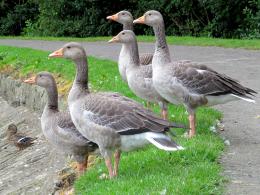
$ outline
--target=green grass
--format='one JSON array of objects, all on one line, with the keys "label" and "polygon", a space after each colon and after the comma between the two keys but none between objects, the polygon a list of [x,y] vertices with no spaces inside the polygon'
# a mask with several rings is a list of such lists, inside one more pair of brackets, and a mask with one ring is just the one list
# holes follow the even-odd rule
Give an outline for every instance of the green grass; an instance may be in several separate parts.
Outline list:
[{"label": "green grass", "polygon": [[[229,48],[240,48],[258,50],[260,49],[260,39],[223,39],[219,38],[199,37],[183,36],[179,37],[175,36],[168,36],[167,39],[168,44],[180,45],[195,46],[213,46]],[[85,41],[89,42],[92,41],[107,41],[112,37],[89,37],[85,38],[65,37],[34,37],[16,36],[18,37],[10,36],[0,36],[0,39],[13,39],[34,40],[38,40],[59,41],[80,41],[78,42]],[[138,41],[145,42],[154,42],[154,36],[138,36]]]},{"label": "green grass", "polygon": [[[107,173],[103,160],[98,162],[86,172],[87,173],[76,181],[75,186],[76,194],[159,194],[165,192],[165,194],[222,194],[223,190],[224,177],[221,175],[222,171],[222,167],[218,162],[218,158],[224,149],[224,145],[219,136],[209,131],[210,126],[214,124],[216,120],[221,118],[221,113],[211,108],[200,108],[197,113],[198,135],[191,140],[181,137],[183,130],[176,130],[178,135],[174,139],[179,143],[186,148],[186,150],[171,153],[159,150],[152,146],[150,146],[142,150],[129,153],[123,153],[119,171],[119,177],[112,180],[102,180],[98,178],[103,172]],[[69,61],[62,59],[53,59],[47,60],[48,52],[24,48],[20,48],[0,46],[0,69],[2,69],[7,65],[12,66],[22,77],[32,72],[36,73],[43,70],[61,74],[64,79],[72,81],[75,73],[73,64]],[[93,90],[118,91],[141,102],[139,98],[135,97],[122,80],[118,74],[117,64],[111,61],[98,59],[93,57],[89,57],[90,83]],[[181,106],[170,106],[171,120],[188,124],[186,110]],[[153,108],[157,113],[160,109],[155,105]]]}]

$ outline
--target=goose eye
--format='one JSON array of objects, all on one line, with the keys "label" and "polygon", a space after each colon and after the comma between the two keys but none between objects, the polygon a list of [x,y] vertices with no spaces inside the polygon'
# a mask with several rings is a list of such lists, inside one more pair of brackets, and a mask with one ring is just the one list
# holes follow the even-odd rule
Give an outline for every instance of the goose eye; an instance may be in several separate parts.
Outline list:
[{"label": "goose eye", "polygon": [[67,49],[70,49],[72,47],[68,46],[67,45]]},{"label": "goose eye", "polygon": [[122,15],[125,15],[125,13],[122,13]]},{"label": "goose eye", "polygon": [[153,14],[150,13],[147,15],[151,16]]},{"label": "goose eye", "polygon": [[125,35],[125,33],[122,33],[122,35]]}]

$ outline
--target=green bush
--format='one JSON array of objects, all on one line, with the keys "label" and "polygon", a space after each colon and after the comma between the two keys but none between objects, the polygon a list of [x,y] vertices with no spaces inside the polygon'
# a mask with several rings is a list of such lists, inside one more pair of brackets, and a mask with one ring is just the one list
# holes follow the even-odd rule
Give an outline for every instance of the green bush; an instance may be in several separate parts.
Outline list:
[{"label": "green bush", "polygon": [[[243,38],[260,38],[260,0],[256,0],[254,1],[250,1],[250,8],[246,7],[243,11],[244,18],[244,22],[240,24],[237,30],[237,33]],[[257,9],[252,9],[252,8],[256,8]]]},{"label": "green bush", "polygon": [[111,34],[115,28],[119,29],[120,25],[112,25],[106,20],[106,16],[116,11],[110,11],[115,10],[120,11],[114,6],[118,5],[125,3],[126,7],[131,7],[131,2],[128,3],[122,0],[117,2],[113,4],[109,1],[88,1],[76,0],[72,1],[62,0],[58,0],[54,1],[50,0],[46,0],[44,1],[40,1],[39,5],[40,11],[39,19],[36,23],[38,29],[33,28],[30,30],[35,30],[35,34],[42,36],[69,36],[76,37],[99,36],[105,36]]},{"label": "green bush", "polygon": [[38,9],[38,5],[31,1],[24,1],[20,0],[8,1],[3,0],[1,1],[0,2],[0,34],[3,35],[20,35],[22,31],[22,30],[25,26],[25,22],[30,19],[35,21],[39,13]]},{"label": "green bush", "polygon": [[[1,1],[5,3],[0,4],[0,18],[0,34],[5,35],[17,35],[21,34],[33,36],[68,36],[75,37],[104,36],[117,34],[122,28],[119,24],[106,21],[106,16],[117,12],[124,9],[129,10],[136,17],[141,16],[146,10],[155,9],[159,11],[163,14],[166,26],[166,33],[169,35],[177,35],[181,36],[185,35],[218,37],[231,38],[260,38],[260,0],[159,0],[130,0],[126,1],[122,0],[115,1],[91,0],[74,0],[70,1],[64,0],[34,0],[14,1],[17,3],[6,3],[6,0]],[[143,25],[135,25],[135,32],[138,34],[153,34],[152,29]]]}]

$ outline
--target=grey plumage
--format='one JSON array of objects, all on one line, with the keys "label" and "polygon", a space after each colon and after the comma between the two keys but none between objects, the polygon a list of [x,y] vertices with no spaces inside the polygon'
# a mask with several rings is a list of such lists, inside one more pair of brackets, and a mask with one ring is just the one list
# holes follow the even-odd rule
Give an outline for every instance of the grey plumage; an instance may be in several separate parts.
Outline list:
[{"label": "grey plumage", "polygon": [[[121,11],[111,16],[108,16],[107,19],[116,21],[117,22],[122,24],[123,26],[123,30],[132,30],[133,32],[133,17],[131,13],[127,11]],[[127,63],[128,65],[128,58],[124,56],[128,56],[127,52],[124,47],[125,46],[122,46],[119,57],[118,64],[119,68],[119,72],[122,78],[125,82],[127,82],[126,69]],[[148,65],[152,63],[153,55],[152,53],[142,53],[144,54],[140,54],[140,64],[144,66],[144,65]]]},{"label": "grey plumage", "polygon": [[[210,96],[219,97],[223,95],[228,95],[233,94],[243,98],[254,100],[250,96],[254,95],[255,91],[243,86],[233,79],[223,74],[218,73],[209,69],[204,68],[204,66],[191,64],[188,63],[184,64],[180,64],[177,62],[169,64],[168,68],[164,67],[167,71],[172,77],[175,81],[171,89],[176,91],[172,93],[173,97],[175,95],[177,100],[187,105],[190,109],[194,109],[199,106],[204,105],[216,105],[210,101]],[[174,87],[178,85],[180,87]]]},{"label": "grey plumage", "polygon": [[37,76],[31,79],[26,80],[25,82],[33,84],[34,83],[46,89],[48,96],[48,101],[45,107],[41,117],[41,124],[43,133],[47,140],[55,147],[61,151],[67,154],[73,155],[76,161],[81,164],[85,164],[89,153],[95,152],[98,148],[98,146],[81,135],[74,125],[68,112],[60,112],[58,109],[58,96],[56,83],[53,77],[50,73],[46,72],[39,72]]},{"label": "grey plumage", "polygon": [[[95,152],[97,149],[97,144],[94,143],[86,139],[76,128],[74,124],[71,119],[69,112],[59,112],[57,115],[57,119],[58,133],[60,137],[61,138],[65,140],[69,140],[73,143],[71,144],[74,148],[73,144],[75,144],[75,147],[80,146],[83,146],[83,151],[82,155],[86,155],[86,149],[84,148],[87,148],[87,152],[90,153]],[[73,150],[73,151],[77,150],[77,148],[71,150]]]},{"label": "grey plumage", "polygon": [[[126,75],[128,83],[129,88],[139,97],[147,101],[155,103],[159,103],[161,110],[166,112],[167,110],[167,102],[156,90],[153,85],[152,78],[152,65],[150,64],[145,66],[141,66],[140,64],[138,48],[137,41],[134,32],[129,30],[123,30],[116,36],[112,39],[111,38],[111,43],[114,39],[114,41],[122,43],[126,53],[127,53],[126,57],[125,57],[128,62],[125,67],[126,67]],[[152,57],[147,55],[146,58]],[[168,117],[164,116],[164,120]]]},{"label": "grey plumage", "polygon": [[128,98],[118,94],[96,93],[89,93],[84,99],[84,105],[83,109],[89,111],[89,119],[96,124],[114,129],[117,132],[123,133],[123,132],[127,131],[131,134],[142,133],[147,131],[160,132],[164,132],[168,130],[172,127],[180,128],[180,126],[174,123],[169,122],[160,118],[148,109],[144,109],[142,105]]},{"label": "grey plumage", "polygon": [[158,138],[170,140],[174,143],[166,134],[170,127],[175,125],[160,118],[150,111],[146,109],[140,104],[132,100],[117,93],[106,92],[92,93],[88,90],[88,81],[86,75],[88,75],[88,71],[85,51],[79,43],[68,43],[59,50],[49,55],[50,57],[57,56],[58,51],[60,51],[59,56],[73,60],[76,65],[76,76],[68,98],[69,109],[73,122],[82,135],[92,141],[98,144],[101,153],[104,158],[109,171],[110,177],[117,176],[117,168],[115,168],[114,173],[111,163],[111,156],[113,151],[116,151],[115,167],[118,167],[120,155],[120,151],[128,151],[145,146],[149,142],[162,149],[171,151],[184,149],[176,143],[173,147],[166,148],[158,143],[153,143],[150,138]]},{"label": "grey plumage", "polygon": [[235,100],[242,99],[250,102],[254,102],[251,96],[256,92],[253,90],[243,86],[233,79],[223,74],[221,74],[206,66],[193,63],[189,61],[181,62],[172,62],[170,55],[168,46],[166,42],[164,23],[162,15],[157,11],[152,10],[147,12],[141,17],[133,22],[147,24],[153,28],[156,39],[155,47],[155,51],[152,63],[153,69],[153,83],[156,89],[160,94],[163,97],[172,103],[178,104],[179,103],[183,103],[189,112],[190,128],[191,128],[190,135],[192,137],[195,133],[195,110],[198,106],[207,105],[209,106],[224,103]]},{"label": "grey plumage", "polygon": [[[181,65],[174,66],[173,74],[174,74],[179,81],[183,83],[183,85],[191,91],[199,94],[216,96],[219,95],[229,94],[233,94],[248,98],[249,98],[253,99],[247,95],[252,95],[257,92],[253,90],[243,86],[235,80],[223,74],[221,74],[208,68],[206,68],[202,65],[187,64],[179,66]],[[197,72],[201,70],[204,72]]]}]

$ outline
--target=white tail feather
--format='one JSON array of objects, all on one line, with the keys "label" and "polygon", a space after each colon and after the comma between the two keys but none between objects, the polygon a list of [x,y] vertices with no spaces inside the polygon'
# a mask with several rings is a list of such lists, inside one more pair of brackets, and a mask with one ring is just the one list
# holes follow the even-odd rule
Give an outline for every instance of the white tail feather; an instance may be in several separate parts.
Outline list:
[{"label": "white tail feather", "polygon": [[146,135],[146,139],[155,146],[160,149],[167,151],[172,151],[183,150],[185,149],[181,146],[172,147],[168,147],[164,145],[161,144],[155,140],[154,139],[154,138],[158,138],[165,139],[169,141],[171,141],[171,139],[165,135],[164,134],[152,133],[147,133]]},{"label": "white tail feather", "polygon": [[233,96],[243,100],[248,101],[246,102],[256,103],[255,100],[248,98],[239,96],[232,94],[231,95]]}]

